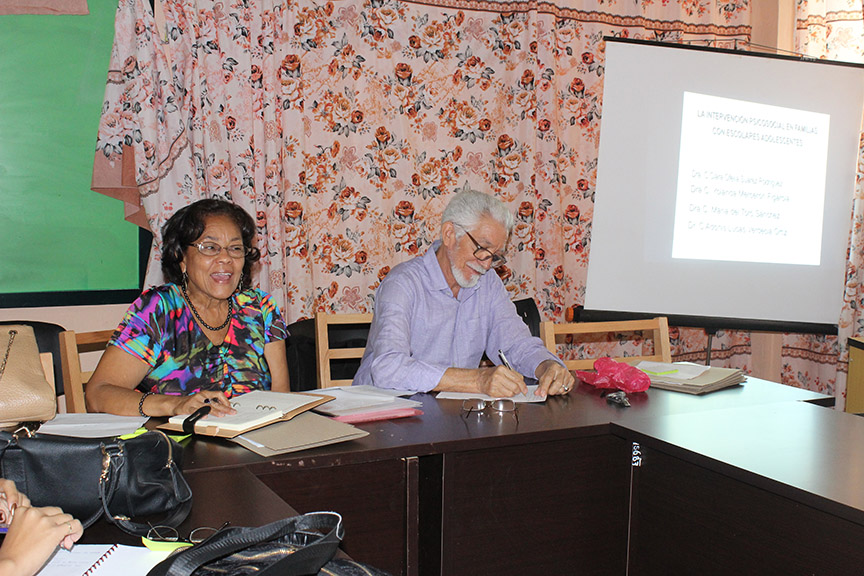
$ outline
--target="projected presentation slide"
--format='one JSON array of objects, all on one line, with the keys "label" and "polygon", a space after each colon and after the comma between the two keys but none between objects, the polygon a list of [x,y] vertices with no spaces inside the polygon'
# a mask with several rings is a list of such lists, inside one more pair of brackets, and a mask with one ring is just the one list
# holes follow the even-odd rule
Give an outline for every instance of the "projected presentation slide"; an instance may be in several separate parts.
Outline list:
[{"label": "projected presentation slide", "polygon": [[585,311],[636,313],[713,320],[716,326],[755,329],[769,323],[785,323],[785,331],[835,331],[841,314],[864,105],[864,66],[636,40],[607,38],[602,112],[596,186],[584,306]]},{"label": "projected presentation slide", "polygon": [[672,258],[813,265],[820,262],[830,115],[688,92],[684,95]]}]

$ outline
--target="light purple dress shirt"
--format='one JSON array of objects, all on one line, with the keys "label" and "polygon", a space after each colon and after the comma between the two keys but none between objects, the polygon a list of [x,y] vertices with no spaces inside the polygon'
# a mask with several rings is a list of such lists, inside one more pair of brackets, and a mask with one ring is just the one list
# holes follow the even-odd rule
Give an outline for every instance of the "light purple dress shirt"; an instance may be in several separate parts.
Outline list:
[{"label": "light purple dress shirt", "polygon": [[477,369],[484,352],[494,363],[499,364],[498,349],[503,351],[515,371],[534,378],[536,367],[545,360],[561,361],[547,350],[540,339],[532,336],[529,329],[518,314],[501,280],[493,270],[483,275],[475,287],[459,289],[458,298],[454,298],[434,253],[441,241],[436,241],[424,255],[394,266],[376,291],[375,311],[362,363],[353,381],[353,385],[372,385],[383,388],[428,392],[438,384],[448,367]]}]

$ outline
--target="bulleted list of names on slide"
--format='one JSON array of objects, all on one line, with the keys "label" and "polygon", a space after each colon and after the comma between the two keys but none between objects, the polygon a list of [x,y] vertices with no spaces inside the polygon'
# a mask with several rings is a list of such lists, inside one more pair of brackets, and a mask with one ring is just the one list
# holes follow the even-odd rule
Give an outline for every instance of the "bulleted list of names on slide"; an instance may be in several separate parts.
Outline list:
[{"label": "bulleted list of names on slide", "polygon": [[672,258],[817,265],[820,261],[829,121],[829,115],[686,92],[684,96]]}]

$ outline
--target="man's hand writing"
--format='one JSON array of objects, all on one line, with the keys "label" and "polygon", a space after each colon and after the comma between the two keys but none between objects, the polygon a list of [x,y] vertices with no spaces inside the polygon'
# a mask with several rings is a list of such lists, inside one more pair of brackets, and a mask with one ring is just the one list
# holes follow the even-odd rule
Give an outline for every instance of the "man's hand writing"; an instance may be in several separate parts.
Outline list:
[{"label": "man's hand writing", "polygon": [[546,360],[539,365],[535,372],[539,384],[535,394],[538,395],[561,395],[566,394],[572,389],[574,382],[574,378],[570,371],[565,367],[553,360]]},{"label": "man's hand writing", "polygon": [[492,397],[510,397],[522,393],[527,393],[527,389],[522,375],[503,366],[495,366],[497,367],[483,368],[479,369],[480,375],[478,382],[478,387],[480,392]]}]

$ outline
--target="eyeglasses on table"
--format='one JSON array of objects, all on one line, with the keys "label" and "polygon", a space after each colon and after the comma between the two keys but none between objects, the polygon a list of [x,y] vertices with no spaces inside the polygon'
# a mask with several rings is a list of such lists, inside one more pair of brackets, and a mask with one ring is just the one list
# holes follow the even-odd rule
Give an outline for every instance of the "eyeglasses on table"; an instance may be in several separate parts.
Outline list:
[{"label": "eyeglasses on table", "polygon": [[[150,549],[172,549],[184,546],[189,546],[203,542],[215,534],[227,527],[230,523],[226,522],[218,528],[208,527],[201,527],[193,529],[186,537],[182,537],[174,527],[162,525],[151,526],[145,538],[145,543]],[[159,544],[168,545],[168,548],[163,547]]]},{"label": "eyeglasses on table", "polygon": [[483,412],[488,408],[495,412],[502,413],[515,413],[517,408],[516,402],[508,398],[489,400],[491,399],[480,399],[472,398],[463,400],[462,407],[462,411],[465,412],[466,417],[473,412]]}]

